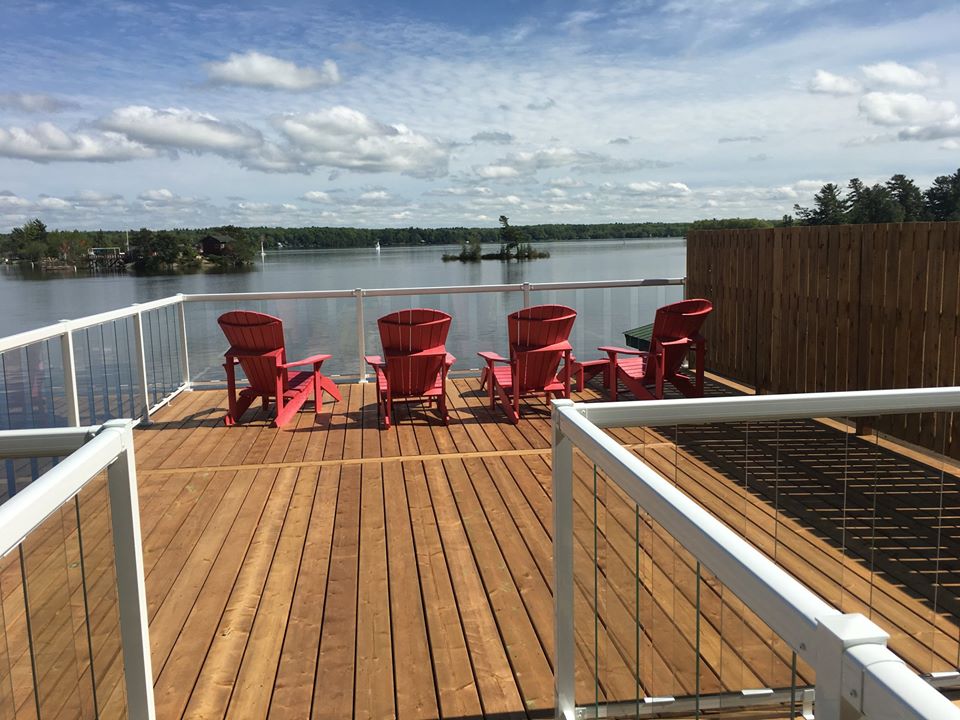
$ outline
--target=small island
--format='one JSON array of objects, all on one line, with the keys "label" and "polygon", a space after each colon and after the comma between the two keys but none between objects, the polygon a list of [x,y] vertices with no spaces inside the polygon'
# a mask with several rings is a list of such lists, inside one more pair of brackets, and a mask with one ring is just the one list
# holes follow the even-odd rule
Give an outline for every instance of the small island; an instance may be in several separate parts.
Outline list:
[{"label": "small island", "polygon": [[462,241],[460,253],[456,255],[448,254],[443,255],[443,261],[477,262],[484,260],[499,260],[503,261],[518,260],[527,260],[550,257],[549,252],[538,250],[521,230],[509,225],[509,217],[502,215],[498,218],[501,225],[499,233],[500,245],[499,252],[482,254],[480,235],[469,236]]}]

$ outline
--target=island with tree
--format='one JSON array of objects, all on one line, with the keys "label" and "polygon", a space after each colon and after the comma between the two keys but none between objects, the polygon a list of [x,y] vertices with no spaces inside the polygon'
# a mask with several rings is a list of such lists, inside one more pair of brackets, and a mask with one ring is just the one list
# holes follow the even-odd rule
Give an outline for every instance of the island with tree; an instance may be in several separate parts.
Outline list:
[{"label": "island with tree", "polygon": [[504,215],[500,215],[499,220],[501,226],[499,232],[500,246],[498,252],[483,254],[481,247],[481,241],[479,235],[468,236],[462,241],[460,253],[456,255],[448,254],[443,255],[443,261],[477,262],[483,260],[499,260],[503,261],[518,260],[529,260],[549,257],[549,252],[536,249],[522,230],[509,224],[509,218]]}]

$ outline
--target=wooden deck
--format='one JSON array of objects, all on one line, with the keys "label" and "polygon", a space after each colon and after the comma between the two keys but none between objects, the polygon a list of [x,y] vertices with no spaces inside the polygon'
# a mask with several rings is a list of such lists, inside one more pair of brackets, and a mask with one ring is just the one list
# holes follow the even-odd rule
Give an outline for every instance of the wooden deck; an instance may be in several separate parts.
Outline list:
[{"label": "wooden deck", "polygon": [[[499,718],[553,717],[552,523],[549,415],[543,404],[529,403],[517,427],[487,407],[475,379],[452,381],[450,426],[444,427],[431,411],[401,410],[397,428],[379,430],[372,385],[343,385],[344,400],[318,416],[302,411],[291,429],[278,431],[251,410],[243,426],[223,427],[224,392],[187,392],[136,433],[144,554],[158,717]],[[957,668],[960,645],[955,605],[960,569],[957,480],[934,467],[814,421],[766,426],[612,431],[616,437],[832,604],[869,615],[891,633],[891,646],[922,673]],[[682,695],[709,693],[791,685],[790,651],[741,603],[691,559],[672,538],[578,457],[575,491],[577,703],[630,700],[642,695]],[[15,567],[6,561],[0,581],[5,603],[16,594]],[[932,532],[933,496],[947,511]],[[813,683],[811,671],[800,663],[797,683]],[[700,656],[695,656],[699,594]],[[97,496],[81,499],[81,507],[96,508]],[[911,490],[896,491],[907,474]],[[599,398],[590,388],[579,399]]]}]

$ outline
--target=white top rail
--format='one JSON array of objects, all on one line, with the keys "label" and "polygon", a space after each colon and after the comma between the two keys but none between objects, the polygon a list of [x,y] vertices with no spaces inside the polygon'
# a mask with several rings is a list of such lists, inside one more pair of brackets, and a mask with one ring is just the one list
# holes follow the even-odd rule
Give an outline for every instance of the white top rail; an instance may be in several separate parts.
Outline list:
[{"label": "white top rail", "polygon": [[762,421],[819,417],[849,417],[920,412],[952,411],[960,409],[960,387],[933,387],[914,389],[901,389],[749,396],[576,404],[577,410],[598,427],[617,427],[731,422],[736,421]]},{"label": "white top rail", "polygon": [[[39,454],[51,455],[64,449],[67,435],[72,434],[74,441],[78,446],[71,454],[44,474],[41,479],[28,485],[0,506],[0,557],[16,546],[51,514],[77,493],[90,480],[110,464],[125,449],[123,433],[119,429],[94,426],[83,428],[72,428],[63,432],[57,440],[58,445]],[[21,442],[25,433],[34,431],[2,431],[0,435],[0,448],[8,446],[8,441]],[[43,436],[50,437],[50,431],[41,431]],[[38,437],[41,442],[43,437],[38,433]]]},{"label": "white top rail", "polygon": [[0,459],[54,457],[60,457],[68,455],[81,447],[100,431],[101,426],[93,426],[85,428],[72,427],[0,431]]},{"label": "white top rail", "polygon": [[669,286],[683,285],[686,278],[649,278],[621,280],[500,284],[478,285],[386,288],[343,290],[291,291],[236,293],[209,293],[184,295],[183,300],[190,302],[214,302],[332,298],[342,298],[355,297],[358,292],[365,297],[490,293],[569,290],[615,288]]}]

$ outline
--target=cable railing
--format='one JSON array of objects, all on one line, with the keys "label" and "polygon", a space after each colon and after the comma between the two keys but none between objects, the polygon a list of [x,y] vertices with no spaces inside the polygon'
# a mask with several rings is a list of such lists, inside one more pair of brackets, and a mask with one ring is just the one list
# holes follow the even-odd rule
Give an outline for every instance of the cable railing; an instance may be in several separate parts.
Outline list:
[{"label": "cable railing", "polygon": [[58,457],[62,460],[0,507],[0,635],[5,641],[0,648],[0,707],[17,715],[44,717],[127,717],[148,719],[155,717],[134,450],[132,420],[114,420],[100,426],[0,432],[0,458]]},{"label": "cable railing", "polygon": [[[873,536],[887,519],[878,517],[879,484],[872,489],[873,513],[854,511],[853,463],[841,467],[842,509],[820,504],[810,511],[834,516],[844,532],[839,551],[785,519],[780,497],[750,497],[751,487],[712,486],[703,458],[681,458],[684,440],[723,422],[736,429],[715,433],[741,443],[741,455],[753,447],[740,441],[742,432],[764,433],[759,445],[779,460],[789,452],[779,424],[809,418],[840,433],[849,446],[854,424],[825,419],[909,413],[944,413],[960,409],[960,387],[928,389],[586,404],[555,400],[553,416],[553,459],[556,717],[569,719],[611,716],[651,717],[664,714],[741,713],[763,705],[818,718],[960,718],[960,710],[934,688],[956,678],[957,628],[941,610],[947,598],[940,585],[941,547],[951,547],[951,540],[932,533],[919,542],[930,556],[933,595],[907,597],[903,585],[883,582],[862,558],[845,556],[851,536]],[[908,607],[921,607],[929,621],[893,638],[877,624],[896,595],[899,613]],[[745,485],[778,482],[779,466],[766,467],[756,458],[745,457]],[[942,472],[938,486],[921,490],[940,500],[940,514],[924,499],[922,513],[941,525],[945,479]],[[926,668],[923,678],[886,644],[909,650],[913,667],[922,654]],[[693,498],[693,494],[729,509],[723,521]],[[687,484],[663,476],[664,469],[682,467],[692,478]],[[901,542],[909,524],[895,517],[891,534]],[[640,445],[623,442],[625,432],[650,432]],[[806,550],[796,550],[786,538],[787,533],[803,534]],[[803,583],[785,568],[808,568]],[[816,501],[811,484],[797,491]],[[647,462],[637,454],[651,448]],[[882,552],[878,541],[868,551]]]}]

